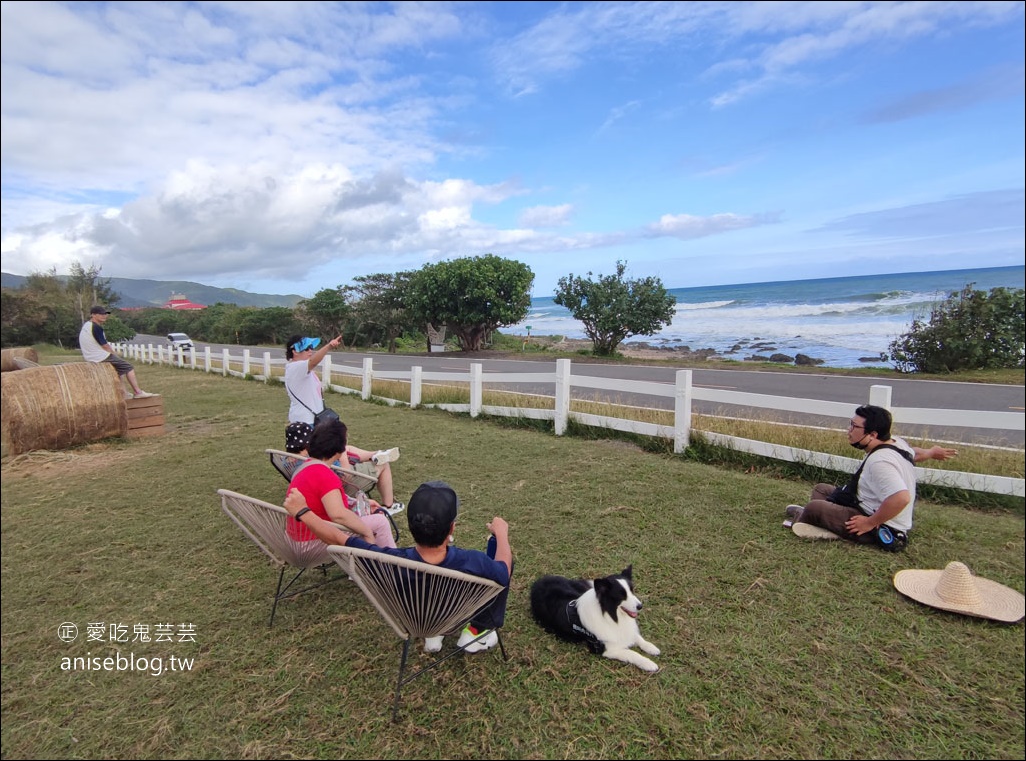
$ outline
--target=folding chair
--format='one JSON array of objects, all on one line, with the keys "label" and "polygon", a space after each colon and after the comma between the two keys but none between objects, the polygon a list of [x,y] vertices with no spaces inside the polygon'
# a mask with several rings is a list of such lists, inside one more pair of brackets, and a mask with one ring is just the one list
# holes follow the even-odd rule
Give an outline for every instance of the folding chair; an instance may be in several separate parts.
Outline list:
[{"label": "folding chair", "polygon": [[[410,645],[414,639],[457,633],[463,629],[476,613],[506,589],[492,580],[380,552],[341,546],[329,546],[328,552],[338,565],[354,580],[382,617],[403,641],[395,692],[393,722],[397,721],[402,687],[420,675],[461,652],[469,643],[446,654],[410,674],[405,674]],[[508,659],[500,631],[495,629],[503,660]]]},{"label": "folding chair", "polygon": [[[219,489],[222,510],[242,532],[254,542],[280,571],[268,626],[272,627],[278,602],[345,577],[341,575],[328,576],[327,572],[334,559],[327,553],[327,546],[317,538],[306,541],[299,541],[289,536],[286,529],[288,513],[284,508],[228,490]],[[325,579],[298,590],[290,591],[301,575],[309,568],[316,568],[322,571]],[[286,568],[299,569],[283,587]]]},{"label": "folding chair", "polygon": [[[366,495],[377,485],[377,478],[350,469],[329,465],[332,470],[337,473],[342,481],[344,491],[349,499],[356,499],[358,491],[363,491]],[[290,482],[295,473],[302,464],[311,458],[274,449],[266,449],[265,453],[269,455],[271,464],[286,480]],[[399,529],[393,517],[384,509],[378,511],[386,517],[390,523],[394,540],[398,543],[400,534]]]},{"label": "folding chair", "polygon": [[[377,485],[378,478],[351,469],[337,466],[330,466],[341,477],[346,495],[351,498],[355,498],[359,490],[369,494]],[[265,453],[269,455],[271,465],[289,482],[297,468],[309,458],[302,455],[290,453],[274,449],[266,449]]]}]

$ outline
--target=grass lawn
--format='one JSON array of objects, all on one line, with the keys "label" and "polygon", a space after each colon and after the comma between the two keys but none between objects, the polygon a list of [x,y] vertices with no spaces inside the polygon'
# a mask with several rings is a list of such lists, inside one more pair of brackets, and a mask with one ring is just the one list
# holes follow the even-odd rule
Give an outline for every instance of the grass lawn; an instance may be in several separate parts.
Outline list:
[{"label": "grass lawn", "polygon": [[[456,543],[483,549],[488,519],[497,514],[509,519],[516,562],[505,633],[509,662],[493,652],[457,657],[404,688],[400,722],[391,724],[391,705],[401,643],[350,581],[340,581],[280,604],[273,629],[266,627],[277,572],[220,511],[216,490],[223,487],[279,503],[287,487],[262,450],[282,447],[287,400],[284,388],[166,367],[140,366],[142,385],[163,395],[168,429],[162,437],[114,441],[5,459],[2,466],[2,757],[7,758],[815,758],[1024,758],[1024,629],[937,611],[907,600],[894,590],[890,578],[902,568],[938,568],[960,559],[977,574],[1024,591],[1024,519],[1019,515],[920,501],[910,550],[897,556],[844,543],[804,543],[780,526],[784,505],[805,500],[811,484],[718,468],[616,442],[564,437],[431,411],[393,408],[332,395],[355,444],[367,449],[401,445],[403,457],[392,466],[401,500],[425,479],[446,479],[462,497]],[[661,672],[652,675],[553,639],[532,622],[527,601],[530,582],[543,573],[604,576],[631,564],[645,609],[639,620],[645,637],[661,648]],[[190,671],[66,671],[64,658],[192,658]],[[166,623],[176,632],[172,642],[109,642],[110,631],[148,625],[152,639]],[[79,637],[67,644],[57,636],[62,622],[76,623]]]}]

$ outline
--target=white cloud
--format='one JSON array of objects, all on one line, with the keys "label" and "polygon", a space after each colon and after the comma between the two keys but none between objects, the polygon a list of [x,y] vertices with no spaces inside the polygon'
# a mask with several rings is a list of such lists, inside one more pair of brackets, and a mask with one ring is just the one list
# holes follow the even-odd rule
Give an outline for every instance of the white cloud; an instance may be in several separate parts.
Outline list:
[{"label": "white cloud", "polygon": [[564,204],[555,206],[536,206],[527,208],[522,211],[519,218],[519,223],[522,227],[541,228],[550,228],[559,227],[567,224],[568,220],[574,209],[573,204]]},{"label": "white cloud", "polygon": [[776,222],[780,219],[778,213],[754,215],[741,215],[733,213],[721,213],[703,217],[687,214],[674,215],[666,214],[660,217],[659,221],[647,227],[651,236],[667,236],[685,240],[690,240]]}]

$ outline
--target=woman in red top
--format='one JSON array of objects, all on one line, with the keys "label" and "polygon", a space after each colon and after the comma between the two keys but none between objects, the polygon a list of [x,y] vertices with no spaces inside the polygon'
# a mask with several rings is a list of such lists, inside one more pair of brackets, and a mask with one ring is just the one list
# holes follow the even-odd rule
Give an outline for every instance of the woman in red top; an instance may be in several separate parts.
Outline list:
[{"label": "woman in red top", "polygon": [[[395,547],[390,521],[383,513],[359,517],[351,508],[339,477],[328,465],[345,453],[347,433],[345,425],[339,419],[316,426],[306,448],[311,459],[295,471],[290,483],[289,491],[295,489],[301,492],[312,511],[324,520],[334,522],[371,543],[384,547]],[[308,541],[316,538],[306,527],[296,522],[290,517],[286,526],[289,536],[300,541]]]}]

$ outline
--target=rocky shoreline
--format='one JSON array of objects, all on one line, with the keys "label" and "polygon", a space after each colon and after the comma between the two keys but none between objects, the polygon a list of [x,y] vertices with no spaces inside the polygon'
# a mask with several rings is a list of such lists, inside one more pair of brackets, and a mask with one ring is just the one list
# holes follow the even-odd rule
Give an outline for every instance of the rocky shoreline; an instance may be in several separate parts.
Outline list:
[{"label": "rocky shoreline", "polygon": [[[685,345],[654,345],[646,341],[630,341],[622,343],[617,351],[624,356],[638,359],[704,361],[722,360],[777,363],[798,366],[816,366],[824,364],[825,360],[800,353],[789,355],[778,351],[772,344],[756,339],[740,339],[729,351],[723,352],[711,348],[693,349]],[[548,349],[571,352],[586,351],[592,349],[592,341],[585,339],[571,339],[555,337],[531,336],[530,341],[534,343],[544,343]],[[860,362],[879,363],[885,360],[879,356],[858,358]]]}]

